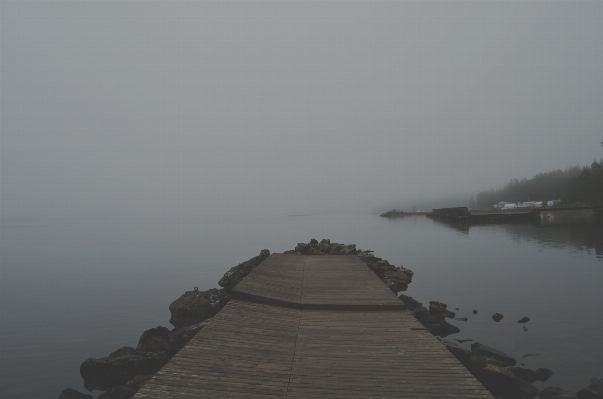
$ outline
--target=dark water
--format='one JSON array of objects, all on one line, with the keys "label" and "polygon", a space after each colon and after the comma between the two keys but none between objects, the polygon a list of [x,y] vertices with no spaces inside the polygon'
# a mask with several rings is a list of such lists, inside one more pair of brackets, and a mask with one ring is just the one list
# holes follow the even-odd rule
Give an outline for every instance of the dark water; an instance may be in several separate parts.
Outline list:
[{"label": "dark water", "polygon": [[[600,309],[603,302],[603,227],[588,223],[577,225],[558,224],[451,227],[422,217],[388,220],[376,215],[341,213],[289,217],[282,215],[211,216],[176,220],[161,219],[79,220],[3,220],[0,235],[0,398],[53,398],[68,386],[85,392],[79,373],[79,366],[87,357],[101,357],[124,345],[135,346],[142,331],[160,325],[169,326],[169,303],[194,286],[204,289],[215,287],[220,277],[231,267],[258,254],[263,247],[277,253],[293,248],[297,242],[325,238],[375,251],[376,255],[415,271],[415,277],[407,293],[426,304],[430,299],[446,302],[450,309],[458,307],[457,317],[469,317],[467,322],[454,322],[462,332],[447,339],[474,339],[507,352],[531,368],[548,367],[557,373],[548,382],[539,386],[561,386],[574,391],[588,384],[591,376],[603,377],[603,323]],[[523,316],[531,317],[526,333],[516,321]],[[490,317],[496,311],[506,316],[500,323],[493,322]],[[522,359],[528,352],[540,355]],[[474,317],[472,308],[480,312]]]}]

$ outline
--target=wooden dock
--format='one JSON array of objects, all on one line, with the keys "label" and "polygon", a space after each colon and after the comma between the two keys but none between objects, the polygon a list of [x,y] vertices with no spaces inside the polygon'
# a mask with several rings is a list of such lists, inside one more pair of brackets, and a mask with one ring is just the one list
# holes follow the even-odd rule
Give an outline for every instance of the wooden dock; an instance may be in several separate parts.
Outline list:
[{"label": "wooden dock", "polygon": [[273,254],[252,271],[233,291],[234,298],[177,354],[146,384],[137,393],[134,398],[377,398],[493,398],[486,389],[406,310],[401,302],[357,256],[308,256]]}]

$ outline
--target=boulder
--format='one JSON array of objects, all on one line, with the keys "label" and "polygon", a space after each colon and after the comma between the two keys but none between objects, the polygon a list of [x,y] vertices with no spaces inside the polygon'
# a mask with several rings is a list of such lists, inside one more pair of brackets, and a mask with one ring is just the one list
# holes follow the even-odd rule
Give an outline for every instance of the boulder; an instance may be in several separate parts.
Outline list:
[{"label": "boulder", "polygon": [[169,338],[170,330],[165,327],[159,326],[158,327],[147,330],[143,332],[140,338],[136,350],[143,352],[169,352],[171,351]]},{"label": "boulder", "polygon": [[387,260],[380,260],[373,263],[369,263],[368,266],[371,270],[381,278],[384,276],[386,272],[391,271],[395,271],[396,267],[392,265],[391,266]]},{"label": "boulder", "polygon": [[408,285],[411,281],[411,277],[402,270],[402,269],[398,268],[393,270],[384,272],[382,279],[391,290],[396,293],[407,289]]},{"label": "boulder", "polygon": [[408,310],[412,311],[414,309],[422,307],[422,303],[419,302],[412,298],[412,297],[404,295],[405,294],[400,294],[399,297],[403,302]]},{"label": "boulder", "polygon": [[204,321],[190,326],[174,329],[169,335],[169,339],[171,351],[174,353],[178,352],[183,346],[187,343],[203,328],[208,324],[209,320]]},{"label": "boulder", "polygon": [[230,294],[225,290],[212,289],[205,291],[188,291],[179,298],[170,304],[169,309],[171,313],[170,323],[176,327],[185,327],[195,324],[212,317],[231,299]]},{"label": "boulder", "polygon": [[494,315],[493,313],[492,319],[496,322],[498,322],[504,318],[504,316],[503,315],[499,313],[495,313]]},{"label": "boulder", "polygon": [[455,313],[448,310],[447,311],[447,306],[445,303],[441,303],[437,301],[430,301],[429,309],[429,313],[432,315],[442,314],[446,317],[450,318],[454,318],[455,317]]},{"label": "boulder", "polygon": [[554,373],[551,369],[547,368],[539,368],[535,371],[537,378],[537,380],[542,382],[546,382],[550,377],[554,375]]},{"label": "boulder", "polygon": [[130,347],[122,347],[109,355],[108,357],[98,359],[90,358],[83,362],[80,368],[80,373],[84,381],[85,388],[89,390],[108,390],[116,386],[124,385],[136,376],[140,375],[155,374],[169,359],[168,353],[164,352],[155,353],[151,352],[142,352]]},{"label": "boulder", "polygon": [[580,399],[576,395],[563,389],[556,387],[547,387],[539,392],[538,398],[543,399]]},{"label": "boulder", "polygon": [[468,369],[471,363],[471,358],[472,352],[456,344],[444,340],[440,340],[449,351]]},{"label": "boulder", "polygon": [[471,351],[477,355],[482,356],[488,358],[492,358],[501,361],[505,367],[510,366],[515,366],[516,360],[510,356],[501,351],[499,351],[483,344],[476,342],[471,345]]},{"label": "boulder", "polygon": [[344,250],[346,246],[337,244],[332,246],[329,252],[330,255],[338,255],[342,253],[342,250]]},{"label": "boulder", "polygon": [[124,386],[116,386],[99,395],[97,399],[130,399],[138,391],[132,387]]},{"label": "boulder", "polygon": [[149,380],[154,376],[152,375],[138,375],[128,382],[125,386],[138,390]]},{"label": "boulder", "polygon": [[577,392],[576,395],[581,399],[603,399],[603,378],[598,379],[593,377],[591,380],[591,384],[585,388]]},{"label": "boulder", "polygon": [[70,388],[66,388],[66,389],[62,391],[58,398],[59,399],[93,399],[92,395],[85,394],[78,391]]},{"label": "boulder", "polygon": [[514,375],[512,372],[502,367],[491,364],[486,364],[483,368],[477,371],[479,379],[489,391],[495,395],[500,395],[505,397],[531,399],[538,395],[539,390],[530,384]]},{"label": "boulder", "polygon": [[412,310],[412,312],[416,319],[420,321],[425,318],[430,316],[428,311],[427,308],[423,307],[419,307]]},{"label": "boulder", "polygon": [[542,381],[542,382],[546,381],[549,377],[555,374],[549,369],[540,368],[535,371],[526,368],[518,367],[510,367],[509,370],[518,377],[524,380],[529,383],[532,383],[536,381]]},{"label": "boulder", "polygon": [[227,272],[224,275],[219,281],[218,284],[226,290],[229,291],[231,290],[246,276],[258,265],[270,255],[270,251],[267,249],[263,249],[258,256],[255,257],[232,268]]},{"label": "boulder", "polygon": [[445,321],[442,313],[437,315],[433,315],[423,318],[419,320],[421,323],[432,335],[441,337],[443,338],[449,335],[461,332],[459,328]]}]

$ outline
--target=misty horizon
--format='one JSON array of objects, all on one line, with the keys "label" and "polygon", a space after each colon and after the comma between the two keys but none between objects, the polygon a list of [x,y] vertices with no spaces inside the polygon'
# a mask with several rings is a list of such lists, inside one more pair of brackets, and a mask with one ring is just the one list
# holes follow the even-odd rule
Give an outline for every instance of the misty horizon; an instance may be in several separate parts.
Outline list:
[{"label": "misty horizon", "polygon": [[340,209],[364,211],[464,196],[505,185],[508,181],[579,164],[586,165],[602,156],[600,129],[603,105],[603,2],[282,2],[1,2],[1,171],[0,214],[1,218],[177,215],[224,211],[298,213]]}]

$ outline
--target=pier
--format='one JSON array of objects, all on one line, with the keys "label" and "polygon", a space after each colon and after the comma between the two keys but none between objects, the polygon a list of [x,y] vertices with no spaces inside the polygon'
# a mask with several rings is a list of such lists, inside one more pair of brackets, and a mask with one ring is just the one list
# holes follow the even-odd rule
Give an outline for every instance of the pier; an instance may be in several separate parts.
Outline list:
[{"label": "pier", "polygon": [[147,383],[137,393],[134,398],[374,398],[493,398],[490,394],[448,350],[418,322],[394,293],[356,256],[315,256],[272,254],[239,283],[232,292],[233,298],[210,322]]}]

